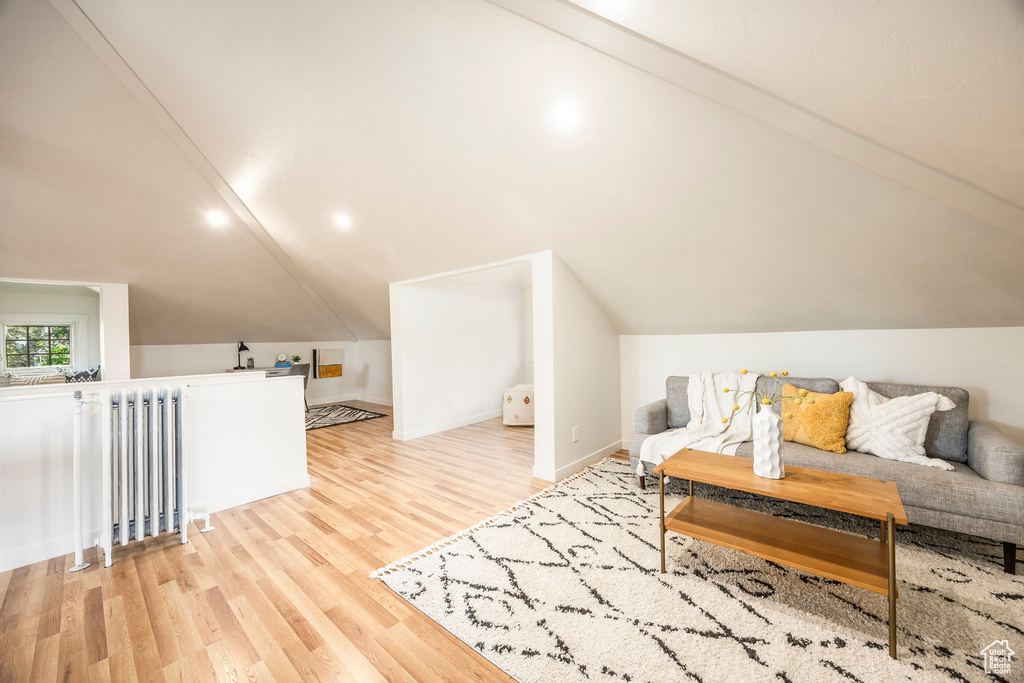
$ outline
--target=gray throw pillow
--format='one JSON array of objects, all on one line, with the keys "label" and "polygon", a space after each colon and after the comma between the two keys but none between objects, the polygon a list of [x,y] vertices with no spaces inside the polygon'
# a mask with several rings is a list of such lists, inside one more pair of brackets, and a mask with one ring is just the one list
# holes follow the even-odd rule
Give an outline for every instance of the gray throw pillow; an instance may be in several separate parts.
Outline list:
[{"label": "gray throw pillow", "polygon": [[99,380],[99,374],[100,366],[98,365],[94,367],[85,370],[69,372],[65,383],[93,382]]}]

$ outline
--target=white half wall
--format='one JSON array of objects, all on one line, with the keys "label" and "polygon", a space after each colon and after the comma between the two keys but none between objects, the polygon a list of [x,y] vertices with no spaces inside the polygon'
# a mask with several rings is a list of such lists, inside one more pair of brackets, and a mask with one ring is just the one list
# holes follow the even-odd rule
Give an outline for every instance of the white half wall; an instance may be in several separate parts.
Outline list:
[{"label": "white half wall", "polygon": [[[242,356],[243,366],[247,357],[253,357],[256,367],[273,367],[278,353],[302,356],[302,362],[312,362],[312,349],[339,348],[343,349],[343,377],[310,379],[306,394],[310,406],[349,400],[365,400],[386,405],[391,405],[391,365],[389,341],[366,340],[357,342],[245,342],[250,350]],[[232,343],[186,345],[140,345],[131,347],[131,373],[134,378],[220,373],[235,366],[237,361],[236,344]]]},{"label": "white half wall", "polygon": [[[74,548],[72,492],[73,391],[93,393],[103,389],[151,385],[172,386],[187,384],[188,509],[197,513],[217,511],[309,485],[306,457],[301,377],[264,378],[259,372],[229,376],[175,377],[152,380],[10,388],[0,402],[0,572],[71,552]],[[83,406],[83,547],[91,547],[99,533],[101,520],[100,489],[99,406]]]},{"label": "white half wall", "polygon": [[522,287],[518,285],[432,284],[396,284],[391,285],[393,354],[395,371],[395,439],[411,439],[500,416],[503,393],[507,388],[523,382],[525,361]]},{"label": "white half wall", "polygon": [[[620,449],[621,441],[619,410],[620,385],[619,370],[619,334],[616,327],[604,311],[580,284],[566,265],[554,254],[547,252],[537,257],[540,270],[549,270],[550,276],[535,271],[534,289],[535,337],[550,334],[550,346],[539,339],[535,346],[535,373],[550,373],[553,380],[553,396],[549,399],[553,412],[553,434],[535,434],[536,447],[534,476],[551,481],[557,481]],[[550,447],[541,447],[541,438],[550,441]],[[542,360],[541,354],[551,355]]]},{"label": "white half wall", "polygon": [[685,335],[627,335],[620,338],[622,399],[621,406],[622,439],[627,442],[634,431],[634,409],[665,396],[665,379],[671,375],[687,375],[698,371],[735,369],[788,370],[794,376],[825,376],[841,381],[851,375],[866,381],[887,381],[964,387],[970,392],[970,418],[986,420],[1024,444],[1024,362],[1024,327],[987,328],[829,331],[746,334]]}]

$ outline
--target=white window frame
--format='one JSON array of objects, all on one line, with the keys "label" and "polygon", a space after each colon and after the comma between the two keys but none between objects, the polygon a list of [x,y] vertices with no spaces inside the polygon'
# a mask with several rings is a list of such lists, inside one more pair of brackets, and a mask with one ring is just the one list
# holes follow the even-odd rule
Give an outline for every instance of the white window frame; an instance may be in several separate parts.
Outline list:
[{"label": "white window frame", "polygon": [[[88,315],[64,314],[11,314],[0,320],[0,341],[6,341],[7,327],[42,326],[66,326],[70,328],[71,360],[70,368],[80,370],[88,367],[89,352],[88,345]],[[7,364],[6,343],[0,345],[0,372],[9,372],[20,375],[50,374],[57,368],[62,366],[46,366],[9,368]]]}]

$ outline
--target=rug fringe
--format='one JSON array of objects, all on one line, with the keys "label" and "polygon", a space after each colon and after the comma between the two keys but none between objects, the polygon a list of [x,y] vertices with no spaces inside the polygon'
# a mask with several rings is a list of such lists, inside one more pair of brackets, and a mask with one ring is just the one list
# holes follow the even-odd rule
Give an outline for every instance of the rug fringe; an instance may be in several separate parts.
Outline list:
[{"label": "rug fringe", "polygon": [[583,476],[598,466],[613,458],[606,457],[601,460],[524,499],[515,503],[505,510],[472,526],[433,543],[417,552],[395,561],[370,573],[369,578],[376,579],[407,567],[414,562],[450,546],[476,532],[520,510],[550,492],[558,489]]}]

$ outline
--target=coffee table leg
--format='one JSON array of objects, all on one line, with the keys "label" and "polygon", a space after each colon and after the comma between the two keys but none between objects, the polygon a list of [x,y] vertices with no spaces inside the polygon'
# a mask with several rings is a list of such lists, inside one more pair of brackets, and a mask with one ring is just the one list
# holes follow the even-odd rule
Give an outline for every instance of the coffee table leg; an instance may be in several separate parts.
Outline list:
[{"label": "coffee table leg", "polygon": [[666,533],[665,522],[664,499],[664,492],[665,476],[663,471],[659,474],[660,506],[660,543],[661,565],[661,573],[666,573],[665,558],[665,539]]},{"label": "coffee table leg", "polygon": [[886,543],[887,539],[888,532],[887,521],[880,521],[880,539],[882,543]]},{"label": "coffee table leg", "polygon": [[889,611],[889,652],[891,658],[897,659],[896,630],[896,602],[897,596],[896,573],[895,544],[895,525],[893,513],[888,513],[886,524],[886,533],[888,549],[888,589]]}]

